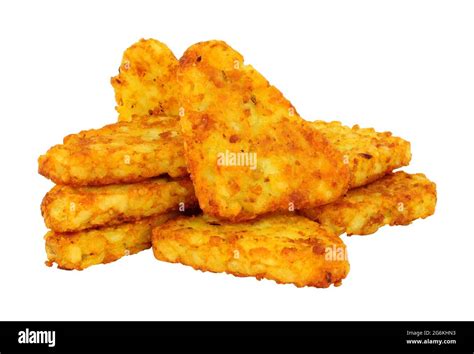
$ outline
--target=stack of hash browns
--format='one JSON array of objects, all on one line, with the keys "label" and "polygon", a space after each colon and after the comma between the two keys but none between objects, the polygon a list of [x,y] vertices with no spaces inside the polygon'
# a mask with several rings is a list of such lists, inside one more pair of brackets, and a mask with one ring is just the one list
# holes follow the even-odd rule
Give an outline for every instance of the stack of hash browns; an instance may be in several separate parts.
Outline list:
[{"label": "stack of hash browns", "polygon": [[[39,159],[39,172],[57,184],[44,198],[41,209],[46,225],[51,230],[45,235],[48,265],[57,264],[59,268],[81,270],[92,265],[111,262],[151,247],[157,260],[187,265],[199,270],[270,279],[280,283],[319,287],[339,286],[349,271],[347,252],[340,235],[370,235],[385,225],[409,225],[413,220],[433,215],[436,203],[436,186],[423,175],[392,171],[409,164],[411,157],[410,143],[389,133],[355,126],[350,128],[338,122],[306,121],[298,113],[294,106],[252,66],[245,63],[242,55],[222,41],[200,42],[189,47],[179,61],[164,43],[151,39],[137,42],[125,51],[118,75],[112,79],[119,116],[117,123],[67,136],[62,144],[53,147]],[[241,160],[222,160],[222,156],[247,157]]]}]

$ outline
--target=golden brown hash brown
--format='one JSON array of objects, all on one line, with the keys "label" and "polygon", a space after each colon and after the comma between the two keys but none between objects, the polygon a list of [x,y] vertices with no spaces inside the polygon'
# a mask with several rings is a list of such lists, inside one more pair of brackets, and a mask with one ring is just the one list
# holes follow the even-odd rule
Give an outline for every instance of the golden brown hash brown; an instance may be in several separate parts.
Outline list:
[{"label": "golden brown hash brown", "polygon": [[347,160],[351,173],[350,188],[358,187],[369,183],[376,180],[395,169],[404,166],[408,165],[411,159],[411,150],[409,142],[401,138],[393,136],[390,132],[377,132],[371,128],[361,128],[357,125],[350,128],[341,124],[340,122],[330,122],[316,121],[311,124],[326,137],[344,156]]},{"label": "golden brown hash brown", "polygon": [[55,262],[60,269],[73,270],[71,269],[81,270],[93,265],[104,263],[109,263],[117,260],[126,255],[134,254],[151,247],[151,234],[153,228],[162,224],[168,220],[177,216],[179,213],[174,212],[150,217],[141,220],[116,226],[82,231],[71,233],[59,233],[52,231],[48,232],[45,236],[47,257],[48,257],[47,265],[52,266]]},{"label": "golden brown hash brown", "polygon": [[292,208],[300,209],[331,202],[343,194],[348,187],[349,171],[341,155],[310,123],[303,120],[284,96],[250,65],[244,65],[242,56],[222,41],[211,41],[195,44],[189,48],[180,60],[178,80],[181,86],[181,101],[184,108],[184,115],[180,120],[186,149],[187,162],[201,208],[209,215],[234,221],[248,220],[264,213]]},{"label": "golden brown hash brown", "polygon": [[44,155],[39,158],[39,173],[59,184],[78,186],[91,185],[102,185],[138,182],[167,173],[172,177],[179,177],[187,175],[186,164],[182,148],[176,148],[182,144],[182,139],[177,131],[179,127],[178,118],[170,117],[144,117],[135,119],[131,122],[122,122],[108,125],[100,129],[87,130],[65,137],[63,144],[54,146]]},{"label": "golden brown hash brown", "polygon": [[44,197],[41,209],[47,227],[58,232],[66,232],[77,231],[100,226],[109,226],[137,220],[149,216],[174,211],[197,207],[197,202],[191,180],[187,178],[176,180],[171,180],[167,178],[155,178],[140,183],[94,187],[74,187],[57,185]]},{"label": "golden brown hash brown", "polygon": [[117,104],[116,109],[119,114],[119,121],[129,121],[136,117],[147,116],[178,116],[179,109],[177,95],[176,72],[178,61],[172,52],[165,44],[153,39],[146,40],[142,39],[127,49],[124,53],[119,70],[119,74],[111,79],[111,83],[115,91],[115,96]]},{"label": "golden brown hash brown", "polygon": [[347,260],[345,246],[340,238],[318,224],[298,215],[271,215],[266,217],[236,224],[224,223],[208,216],[188,217],[181,217],[170,221],[153,230],[152,242],[155,257],[159,260],[175,263],[181,263],[202,271],[223,272],[243,277],[250,276],[274,280],[279,283],[292,283],[299,287],[305,286],[328,287],[332,284],[339,285],[349,272],[349,264]]},{"label": "golden brown hash brown", "polygon": [[346,233],[350,235],[365,235],[374,233],[381,227],[385,225],[407,225],[416,219],[428,217],[434,213],[437,199],[436,190],[436,185],[421,174],[408,174],[404,172],[396,172],[366,186],[350,190],[347,195],[337,201],[327,205],[301,211],[304,215],[339,234]]}]

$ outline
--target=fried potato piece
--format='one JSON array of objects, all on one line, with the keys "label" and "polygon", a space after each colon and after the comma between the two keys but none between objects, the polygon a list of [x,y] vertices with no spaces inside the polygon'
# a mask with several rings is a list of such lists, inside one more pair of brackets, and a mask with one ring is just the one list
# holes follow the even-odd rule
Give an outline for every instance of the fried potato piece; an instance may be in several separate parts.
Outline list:
[{"label": "fried potato piece", "polygon": [[111,79],[111,83],[115,91],[115,96],[117,104],[116,109],[119,114],[119,121],[129,121],[136,117],[147,116],[178,116],[179,108],[177,94],[176,72],[178,61],[172,52],[165,44],[153,39],[142,39],[127,49],[124,53],[118,75]]},{"label": "fried potato piece", "polygon": [[371,128],[360,128],[357,124],[351,128],[344,126],[339,122],[330,122],[316,121],[311,124],[319,131],[334,145],[336,149],[342,153],[349,164],[351,172],[350,188],[353,188],[365,185],[378,179],[397,168],[408,165],[411,159],[411,150],[409,142],[398,137],[392,136],[391,132],[377,132]]},{"label": "fried potato piece", "polygon": [[44,155],[39,158],[39,173],[58,184],[78,186],[91,186],[138,182],[167,173],[172,177],[179,177],[187,175],[186,164],[183,154],[182,140],[175,129],[179,129],[178,118],[168,117],[145,117],[135,119],[131,122],[124,122],[108,125],[100,129],[89,130],[67,136],[63,144],[54,146]]},{"label": "fried potato piece", "polygon": [[72,232],[100,226],[109,226],[137,220],[149,216],[178,210],[183,211],[197,207],[197,202],[191,180],[187,178],[176,180],[171,180],[167,178],[156,178],[140,183],[94,187],[75,187],[56,185],[43,199],[41,210],[47,227],[57,232]]},{"label": "fried potato piece", "polygon": [[350,235],[367,235],[375,232],[384,225],[407,225],[416,219],[428,217],[434,213],[437,199],[435,183],[429,181],[424,174],[409,174],[400,171],[386,176],[366,186],[357,188],[349,191],[346,196],[335,202],[327,205],[312,209],[302,210],[304,215],[339,234],[346,233]]},{"label": "fried potato piece", "polygon": [[195,44],[189,48],[180,60],[178,80],[181,86],[181,98],[185,114],[180,119],[185,144],[187,161],[201,208],[208,214],[223,219],[238,221],[253,219],[258,215],[279,210],[299,209],[324,204],[335,200],[347,190],[349,177],[348,167],[344,165],[342,156],[310,123],[303,120],[284,96],[250,65],[244,65],[242,56],[222,41],[211,41]]},{"label": "fried potato piece", "polygon": [[170,221],[153,230],[152,242],[154,255],[159,260],[187,265],[201,271],[222,272],[244,277],[252,276],[258,279],[264,278],[274,280],[278,283],[291,283],[300,286],[328,287],[332,284],[339,285],[349,272],[349,264],[347,260],[346,249],[341,239],[320,225],[300,216],[294,215],[271,215],[266,217],[247,222],[233,224],[220,222],[213,218],[205,216],[191,217],[181,217]]},{"label": "fried potato piece", "polygon": [[51,266],[56,263],[60,269],[73,270],[82,270],[90,266],[104,263],[109,263],[117,260],[126,255],[134,254],[151,247],[151,236],[153,228],[162,224],[172,218],[176,217],[180,213],[174,212],[165,214],[154,216],[130,223],[125,223],[117,226],[76,232],[72,233],[59,233],[52,231],[48,232],[45,236],[47,259],[46,265]]}]

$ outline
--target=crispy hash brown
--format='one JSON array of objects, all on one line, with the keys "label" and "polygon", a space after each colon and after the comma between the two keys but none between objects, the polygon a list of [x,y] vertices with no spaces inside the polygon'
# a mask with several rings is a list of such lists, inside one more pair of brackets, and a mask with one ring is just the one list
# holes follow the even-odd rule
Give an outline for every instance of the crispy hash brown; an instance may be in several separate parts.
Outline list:
[{"label": "crispy hash brown", "polygon": [[397,168],[408,165],[411,159],[411,150],[409,142],[401,138],[393,136],[390,132],[377,132],[371,128],[360,128],[357,124],[351,128],[344,126],[339,122],[330,122],[316,121],[311,124],[326,137],[344,156],[347,160],[351,173],[350,188],[354,188],[367,184],[380,178],[386,174]]},{"label": "crispy hash brown", "polygon": [[65,137],[63,144],[54,146],[44,155],[39,158],[39,173],[59,184],[78,186],[93,185],[102,185],[138,182],[167,173],[172,177],[179,177],[187,175],[186,164],[183,154],[182,141],[177,130],[179,126],[176,118],[170,117],[144,117],[135,119],[131,122],[122,122],[108,125],[100,129],[88,130]]},{"label": "crispy hash brown", "polygon": [[192,183],[188,177],[177,180],[171,180],[167,178],[155,178],[141,183],[95,187],[74,187],[57,185],[44,197],[41,209],[47,227],[58,232],[66,232],[77,231],[100,226],[110,226],[132,221],[153,215],[196,207],[197,203]]},{"label": "crispy hash brown", "polygon": [[115,96],[117,104],[116,109],[119,114],[119,121],[129,121],[136,117],[147,116],[178,116],[179,109],[177,95],[176,72],[178,61],[172,52],[165,44],[153,39],[146,40],[142,39],[127,49],[124,53],[119,70],[119,74],[111,79],[111,83],[115,91]]},{"label": "crispy hash brown", "polygon": [[238,276],[252,276],[258,279],[264,278],[274,280],[279,283],[292,283],[299,287],[305,286],[328,287],[332,284],[339,286],[348,273],[349,269],[345,247],[342,241],[329,230],[303,217],[294,215],[273,215],[251,221],[234,224],[220,222],[207,216],[189,217],[181,217],[170,221],[153,230],[152,242],[155,257],[159,260],[175,263],[181,263],[203,271],[224,272]]},{"label": "crispy hash brown", "polygon": [[222,41],[211,41],[195,44],[189,48],[180,60],[178,79],[184,113],[180,120],[185,143],[187,161],[199,203],[205,213],[223,219],[238,221],[252,219],[261,214],[274,211],[305,208],[324,204],[335,200],[347,190],[350,172],[341,155],[310,123],[303,120],[284,96],[250,65],[244,65],[242,56]]},{"label": "crispy hash brown", "polygon": [[421,174],[408,174],[404,172],[396,172],[366,186],[350,190],[347,195],[337,201],[327,205],[301,211],[304,215],[339,234],[346,233],[350,235],[365,235],[374,233],[381,227],[385,225],[407,225],[416,219],[428,217],[434,213],[437,199],[436,190],[436,185]]},{"label": "crispy hash brown", "polygon": [[112,227],[82,231],[71,233],[59,233],[52,231],[48,232],[45,236],[47,257],[48,257],[47,265],[52,266],[55,262],[60,269],[73,270],[71,269],[81,270],[93,265],[104,263],[109,263],[117,260],[126,255],[134,254],[151,247],[151,235],[153,227],[159,226],[171,218],[175,217],[180,213],[169,213],[143,219],[138,221],[127,223]]}]

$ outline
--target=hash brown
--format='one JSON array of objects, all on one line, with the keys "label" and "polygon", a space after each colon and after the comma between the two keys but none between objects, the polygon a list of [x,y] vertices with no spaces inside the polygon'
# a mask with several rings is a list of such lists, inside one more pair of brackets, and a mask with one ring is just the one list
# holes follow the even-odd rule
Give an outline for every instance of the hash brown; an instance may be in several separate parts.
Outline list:
[{"label": "hash brown", "polygon": [[312,126],[322,133],[347,160],[351,173],[350,188],[353,188],[365,185],[376,180],[395,169],[408,165],[411,159],[411,150],[409,142],[401,138],[393,136],[390,132],[377,132],[372,128],[361,128],[357,125],[350,128],[341,124],[340,122],[333,122],[315,121]]},{"label": "hash brown", "polygon": [[98,187],[75,187],[56,185],[44,198],[41,206],[41,210],[47,227],[57,232],[69,232],[82,230],[90,228],[115,225],[136,220],[153,215],[175,211],[195,208],[197,204],[192,183],[188,177],[177,180],[173,180],[166,178],[155,178],[146,181],[132,184],[102,186]]},{"label": "hash brown", "polygon": [[118,75],[111,79],[111,83],[114,89],[117,104],[116,109],[119,114],[119,121],[129,121],[137,117],[148,116],[173,116],[177,117],[179,112],[176,77],[176,70],[179,62],[172,52],[165,44],[153,39],[142,39],[130,47],[124,52]]},{"label": "hash brown", "polygon": [[159,260],[175,263],[181,263],[202,271],[223,272],[244,277],[251,276],[260,279],[264,278],[274,280],[279,283],[292,283],[299,287],[305,286],[328,287],[332,284],[339,285],[349,272],[349,267],[345,246],[339,237],[315,222],[298,215],[271,215],[259,219],[235,224],[221,222],[209,216],[181,217],[170,221],[153,230],[152,243],[155,257]]},{"label": "hash brown", "polygon": [[[250,65],[244,65],[242,56],[221,40],[197,43],[187,49],[180,61],[178,76],[182,104],[184,111],[180,121],[184,140],[188,167],[201,208],[209,215],[232,221],[248,220],[268,212],[306,208],[334,201],[348,189],[349,171],[341,155],[310,123],[303,120],[285,97]],[[255,165],[248,163],[254,156]],[[239,163],[238,156],[243,156]]]},{"label": "hash brown", "polygon": [[56,263],[60,269],[71,270],[82,270],[93,265],[109,263],[117,260],[126,255],[134,254],[151,247],[151,235],[153,227],[160,225],[172,218],[177,216],[180,213],[168,213],[147,218],[137,221],[123,224],[115,226],[69,233],[59,233],[52,231],[48,232],[45,236],[47,259],[46,265],[51,266]]},{"label": "hash brown", "polygon": [[77,186],[92,186],[125,183],[131,183],[143,181],[149,178],[167,174],[173,177],[181,177],[187,175],[186,162],[183,155],[182,140],[179,135],[178,117],[139,117],[130,122],[122,122],[111,124],[99,129],[88,130],[65,137],[62,144],[54,146],[44,155],[39,158],[39,173],[59,184]]},{"label": "hash brown", "polygon": [[346,233],[350,235],[367,235],[375,232],[384,225],[407,225],[416,219],[428,217],[434,213],[437,197],[435,184],[426,178],[425,174],[410,174],[400,171],[386,176],[368,185],[350,190],[347,195],[333,203],[316,208],[303,210],[302,214],[332,230],[338,234]]}]

